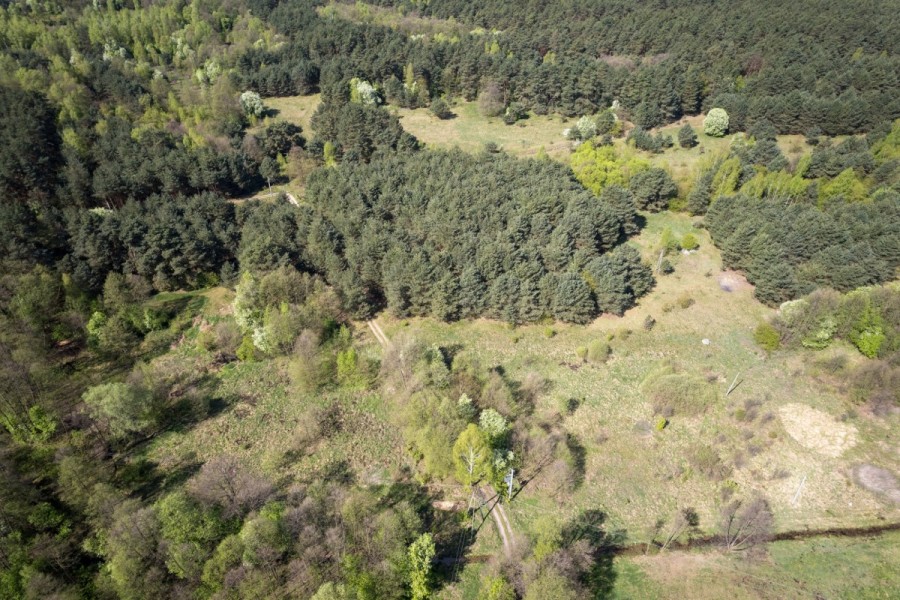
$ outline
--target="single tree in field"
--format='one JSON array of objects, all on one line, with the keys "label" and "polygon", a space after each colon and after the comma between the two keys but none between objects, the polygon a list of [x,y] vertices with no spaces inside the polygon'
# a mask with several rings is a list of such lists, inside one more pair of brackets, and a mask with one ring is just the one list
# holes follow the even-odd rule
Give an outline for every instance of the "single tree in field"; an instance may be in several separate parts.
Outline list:
[{"label": "single tree in field", "polygon": [[680,147],[687,149],[697,146],[698,142],[696,133],[689,123],[686,123],[678,132],[678,141]]},{"label": "single tree in field", "polygon": [[245,114],[250,117],[257,118],[262,116],[265,112],[265,107],[259,93],[252,91],[244,91],[240,97],[240,104]]},{"label": "single tree in field", "polygon": [[145,390],[125,383],[109,383],[92,387],[85,392],[83,399],[91,416],[105,427],[114,438],[123,438],[131,434],[146,431],[154,423],[153,416],[154,409],[152,394]]},{"label": "single tree in field", "polygon": [[729,118],[727,112],[721,108],[712,108],[709,112],[704,120],[704,134],[714,137],[722,137],[727,133],[729,126]]},{"label": "single tree in field", "polygon": [[448,104],[443,98],[437,98],[431,103],[430,110],[433,115],[442,120],[450,118],[452,113]]},{"label": "single tree in field", "polygon": [[760,543],[764,543],[772,538],[774,521],[771,509],[766,499],[757,496],[748,502],[744,501],[735,501],[726,506],[722,514],[722,542],[729,551],[743,551],[748,550]]}]

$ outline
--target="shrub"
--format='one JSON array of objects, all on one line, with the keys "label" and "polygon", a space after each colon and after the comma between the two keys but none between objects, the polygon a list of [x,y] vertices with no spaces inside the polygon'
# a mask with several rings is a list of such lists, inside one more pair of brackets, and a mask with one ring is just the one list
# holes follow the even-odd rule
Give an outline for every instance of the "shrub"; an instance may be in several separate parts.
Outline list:
[{"label": "shrub", "polygon": [[699,248],[699,243],[696,236],[691,233],[686,233],[683,237],[680,244],[682,249],[687,250],[693,250]]},{"label": "shrub", "polygon": [[588,351],[587,347],[581,346],[577,348],[576,349],[576,355],[583,361],[587,359]]},{"label": "shrub", "polygon": [[437,98],[431,103],[430,110],[434,116],[440,119],[447,119],[451,117],[452,113],[448,104],[443,98]]},{"label": "shrub", "polygon": [[754,341],[764,350],[768,353],[775,351],[780,347],[781,339],[781,335],[777,329],[767,322],[763,322],[758,325],[754,332]]},{"label": "shrub", "polygon": [[678,136],[678,140],[680,147],[687,149],[695,147],[698,143],[697,136],[691,125],[686,123],[683,127],[679,129]]},{"label": "shrub", "polygon": [[526,111],[520,104],[513,102],[507,107],[503,117],[504,124],[511,125],[526,117]]},{"label": "shrub", "polygon": [[730,474],[731,470],[728,466],[724,464],[717,452],[710,445],[703,445],[695,448],[689,456],[689,462],[691,467],[709,479],[720,481],[726,478]]},{"label": "shrub", "polygon": [[656,431],[661,431],[666,428],[669,422],[665,417],[660,416],[657,420],[654,427]]},{"label": "shrub", "polygon": [[692,415],[704,412],[706,407],[718,402],[718,391],[715,384],[710,383],[698,375],[677,372],[673,366],[665,364],[655,371],[650,373],[641,385],[641,390],[652,403],[655,413],[663,415],[671,414]]},{"label": "shrub", "polygon": [[236,355],[239,360],[250,362],[257,360],[257,352],[255,344],[254,346],[252,335],[245,335],[242,340],[236,351]]},{"label": "shrub", "polygon": [[586,357],[590,362],[597,363],[605,363],[608,359],[611,353],[611,348],[606,342],[596,341],[591,343],[586,350]]},{"label": "shrub", "polygon": [[683,309],[687,309],[695,303],[694,299],[687,295],[688,294],[684,294],[679,297],[677,301],[679,306]]},{"label": "shrub", "polygon": [[729,125],[729,118],[727,112],[721,108],[712,108],[709,112],[704,120],[703,126],[705,134],[714,137],[722,137],[727,133]]}]

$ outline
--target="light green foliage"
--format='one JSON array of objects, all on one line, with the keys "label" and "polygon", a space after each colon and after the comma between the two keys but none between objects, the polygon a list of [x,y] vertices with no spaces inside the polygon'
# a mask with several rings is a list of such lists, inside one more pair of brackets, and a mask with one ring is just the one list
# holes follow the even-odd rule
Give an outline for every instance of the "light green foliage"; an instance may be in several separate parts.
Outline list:
[{"label": "light green foliage", "polygon": [[665,417],[660,416],[655,423],[654,428],[657,431],[662,431],[668,426],[669,422]]},{"label": "light green foliage", "polygon": [[819,198],[820,204],[826,202],[835,198],[840,197],[849,202],[859,202],[865,200],[867,196],[867,190],[865,184],[859,180],[852,168],[847,168],[831,181],[822,185],[820,188]]},{"label": "light green foliage", "polygon": [[671,229],[667,227],[661,232],[660,241],[660,247],[666,254],[677,251],[679,245]]},{"label": "light green foliage", "polygon": [[143,432],[153,426],[155,408],[152,394],[141,388],[124,383],[108,383],[89,388],[83,395],[83,399],[92,417],[105,425],[114,437],[123,438],[131,434]]},{"label": "light green foliage", "polygon": [[483,479],[491,478],[492,472],[492,462],[493,454],[486,435],[478,426],[471,423],[459,436],[453,446],[453,456],[456,477],[463,485],[470,486]]},{"label": "light green foliage", "polygon": [[257,118],[262,117],[266,110],[263,102],[259,94],[253,91],[245,91],[240,96],[240,101],[241,107],[247,117]]},{"label": "light green foliage", "polygon": [[482,590],[479,596],[479,600],[516,600],[515,588],[501,576],[495,576],[482,583]]},{"label": "light green foliage", "polygon": [[337,379],[340,384],[350,389],[360,388],[364,388],[366,383],[366,377],[360,364],[360,360],[357,351],[353,346],[337,354]]},{"label": "light green foliage", "polygon": [[777,329],[767,322],[761,322],[754,331],[754,341],[764,350],[768,353],[775,351],[780,347],[781,337]]},{"label": "light green foliage", "polygon": [[425,600],[430,596],[431,582],[430,584],[432,563],[435,553],[435,546],[431,534],[426,532],[419,536],[409,547],[408,554],[410,563],[411,595],[412,600]]},{"label": "light green foliage", "polygon": [[162,535],[167,542],[166,546],[167,552],[166,564],[170,572],[181,579],[192,578],[200,574],[212,544],[220,538],[224,531],[224,524],[218,516],[208,511],[203,510],[197,502],[191,499],[183,492],[176,492],[166,496],[155,505]]},{"label": "light green foliage", "polygon": [[772,172],[762,169],[741,187],[741,193],[760,198],[789,198],[793,200],[798,200],[806,194],[810,181],[803,178],[798,165],[797,172],[793,175],[784,171],[776,171]]},{"label": "light green foliage", "polygon": [[201,579],[205,588],[211,592],[215,592],[221,589],[225,574],[231,569],[240,565],[243,553],[243,545],[237,533],[224,538],[215,549],[211,558],[204,564]]},{"label": "light green foliage", "polygon": [[316,592],[311,598],[311,600],[355,600],[359,597],[351,590],[348,590],[344,584],[336,584],[332,582],[326,582],[320,586]]},{"label": "light green foliage", "polygon": [[741,163],[739,157],[733,157],[723,162],[712,179],[711,190],[711,198],[714,200],[720,196],[733,194],[737,190],[737,186],[741,172]]},{"label": "light green foliage", "polygon": [[850,339],[860,352],[869,358],[877,357],[886,338],[884,319],[873,306],[870,297],[865,297],[865,307],[854,325],[850,335]]},{"label": "light green foliage", "polygon": [[379,92],[376,87],[367,81],[359,78],[352,78],[349,83],[350,87],[350,99],[353,103],[368,105],[377,105],[381,103],[381,97]]},{"label": "light green foliage", "polygon": [[697,249],[699,247],[699,243],[696,236],[692,233],[688,232],[682,238],[680,244],[681,248],[688,251]]},{"label": "light green foliage", "polygon": [[634,174],[651,168],[647,161],[636,157],[625,160],[619,158],[613,147],[607,146],[595,147],[589,142],[580,145],[572,155],[570,161],[571,166],[578,180],[587,188],[599,196],[602,190],[608,185],[615,184],[626,186]]},{"label": "light green foliage", "polygon": [[808,335],[801,340],[802,346],[812,349],[823,349],[829,346],[837,329],[838,325],[837,321],[832,315],[825,315],[819,322],[816,328]]},{"label": "light green foliage", "polygon": [[577,592],[573,589],[570,581],[565,577],[552,568],[546,568],[530,585],[527,592],[524,597],[524,600],[545,600],[552,598],[555,600],[577,600],[578,596]]},{"label": "light green foliage", "polygon": [[495,445],[504,438],[508,430],[508,425],[507,421],[502,415],[492,408],[487,408],[480,413],[479,420],[479,426],[487,435],[492,445]]},{"label": "light green foliage", "polygon": [[243,562],[255,566],[261,566],[267,561],[283,554],[288,548],[289,540],[284,529],[282,520],[284,507],[281,503],[273,502],[263,507],[258,514],[245,522],[239,534],[242,543],[244,547],[243,556]]},{"label": "light green foliage", "polygon": [[873,156],[880,161],[887,161],[900,159],[900,119],[896,119],[893,123],[890,133],[882,140],[872,147]]},{"label": "light green foliage", "polygon": [[533,554],[536,561],[541,562],[560,548],[562,543],[560,527],[556,520],[551,515],[543,515],[535,520],[533,527],[533,541],[534,543]]},{"label": "light green foliage", "polygon": [[708,113],[703,122],[704,134],[715,137],[722,137],[727,133],[729,126],[729,118],[727,112],[721,108],[713,108]]}]

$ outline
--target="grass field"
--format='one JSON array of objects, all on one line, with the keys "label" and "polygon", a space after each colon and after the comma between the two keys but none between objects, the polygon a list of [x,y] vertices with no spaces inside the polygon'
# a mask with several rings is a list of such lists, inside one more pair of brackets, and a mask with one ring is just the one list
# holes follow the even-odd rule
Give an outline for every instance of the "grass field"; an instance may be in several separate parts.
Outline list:
[{"label": "grass field", "polygon": [[805,541],[785,541],[770,543],[766,557],[751,561],[740,555],[731,555],[717,551],[695,552],[671,552],[659,555],[617,559],[615,598],[642,600],[668,599],[717,600],[723,597],[724,589],[733,600],[778,599],[804,600],[818,598],[889,599],[900,596],[900,572],[895,568],[900,560],[900,533],[894,532],[871,538],[821,538]]}]

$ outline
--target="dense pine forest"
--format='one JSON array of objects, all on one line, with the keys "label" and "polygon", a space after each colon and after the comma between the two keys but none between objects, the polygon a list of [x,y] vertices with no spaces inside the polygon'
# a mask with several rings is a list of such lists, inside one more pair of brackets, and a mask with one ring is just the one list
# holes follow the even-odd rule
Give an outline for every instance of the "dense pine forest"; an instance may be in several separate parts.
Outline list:
[{"label": "dense pine forest", "polygon": [[[354,3],[306,0],[0,0],[0,599],[542,599],[711,597],[728,585],[742,599],[790,589],[805,597],[897,597],[899,462],[891,441],[900,413],[900,53],[896,2],[543,1],[381,0]],[[441,140],[449,131],[463,131],[474,152]]]}]

